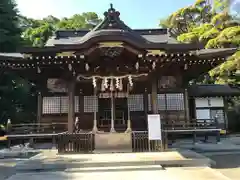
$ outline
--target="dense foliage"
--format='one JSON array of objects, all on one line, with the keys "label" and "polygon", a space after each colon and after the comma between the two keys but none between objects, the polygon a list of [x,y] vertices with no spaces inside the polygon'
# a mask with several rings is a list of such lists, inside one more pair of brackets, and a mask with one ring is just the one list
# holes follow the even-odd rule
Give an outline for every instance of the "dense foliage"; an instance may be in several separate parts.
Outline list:
[{"label": "dense foliage", "polygon": [[[58,18],[51,16],[45,18],[40,20],[29,18],[19,15],[16,6],[15,2],[12,0],[0,0],[0,52],[14,52],[19,45],[38,46],[44,46],[46,42],[54,33],[58,29],[90,29],[96,24],[100,21],[100,20],[96,13],[90,12],[81,14],[77,14],[69,18],[58,19]],[[8,72],[0,71],[0,124],[6,123],[9,117],[13,123],[17,123],[32,122],[36,120],[37,99],[36,92],[36,86],[31,82],[26,79],[21,78],[18,74],[13,74],[12,72]]]},{"label": "dense foliage", "polygon": [[[166,28],[170,28],[171,35],[176,38],[178,41],[187,43],[190,42],[195,42],[204,44],[206,48],[240,48],[240,2],[232,0],[214,0],[212,4],[210,4],[205,0],[197,0],[193,5],[186,7],[182,8],[171,14],[168,18],[161,20],[160,25],[161,26]],[[211,78],[200,78],[194,82],[205,83],[211,83],[232,84],[238,86],[240,85],[240,50],[233,55],[224,63],[210,71],[209,74]],[[229,101],[229,109],[228,116],[230,128],[235,131],[240,129],[240,102],[239,98],[230,98]]]},{"label": "dense foliage", "polygon": [[88,13],[76,14],[72,16],[73,17],[67,18],[59,19],[53,16],[49,16],[41,20],[36,20],[24,17],[20,17],[21,24],[23,31],[22,36],[25,42],[26,43],[33,46],[44,46],[44,45],[49,38],[53,35],[55,30],[62,29],[90,29],[96,24],[100,22],[100,20],[97,14],[92,12],[86,12]]},{"label": "dense foliage", "polygon": [[[179,10],[173,13],[166,19],[161,21],[160,25],[171,29],[172,36],[176,37],[180,42],[196,42],[200,43],[205,44],[205,48],[211,48],[240,47],[240,22],[238,14],[232,15],[230,12],[229,1],[225,0],[215,0],[213,4],[208,4],[206,0],[197,0],[193,5],[179,9]],[[226,63],[224,63],[208,73],[215,79],[215,83],[221,83],[240,84],[240,74],[238,74],[240,69],[240,50],[234,54],[234,55],[230,57]],[[234,7],[240,5],[238,4],[234,4]]]},{"label": "dense foliage", "polygon": [[[7,121],[8,118],[15,120],[17,119],[23,121],[27,119],[32,119],[33,115],[35,111],[35,97],[30,93],[31,87],[27,81],[14,74],[10,72],[4,72],[2,69],[0,72],[0,124]],[[19,24],[17,11],[15,2],[11,0],[1,0],[0,3],[0,52],[14,52],[21,43],[21,30]]]},{"label": "dense foliage", "polygon": [[17,13],[16,9],[16,5],[14,1],[10,0],[1,0],[0,3],[0,48],[0,52],[4,52],[15,51],[15,50],[18,44],[19,46],[20,40],[20,35],[21,31],[19,27]]}]

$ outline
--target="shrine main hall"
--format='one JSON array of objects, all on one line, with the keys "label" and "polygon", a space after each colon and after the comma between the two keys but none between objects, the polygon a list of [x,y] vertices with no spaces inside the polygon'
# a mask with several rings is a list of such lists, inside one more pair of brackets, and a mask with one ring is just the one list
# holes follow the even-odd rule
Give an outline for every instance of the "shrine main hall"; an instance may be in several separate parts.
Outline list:
[{"label": "shrine main hall", "polygon": [[114,135],[113,139],[119,138],[115,134],[124,135],[139,132],[148,131],[147,114],[160,114],[163,130],[169,130],[168,135],[175,130],[203,129],[208,127],[227,130],[228,124],[225,111],[226,97],[240,95],[240,89],[227,85],[191,84],[192,81],[206,74],[212,69],[221,64],[238,49],[234,48],[205,49],[201,44],[180,43],[169,34],[170,29],[132,29],[120,19],[120,13],[111,6],[104,14],[104,19],[91,30],[59,30],[55,32],[55,36],[50,38],[44,47],[24,47],[15,53],[0,53],[0,67],[5,71],[13,71],[36,85],[38,92],[38,109],[36,123],[59,123],[66,124],[57,131],[71,133],[75,131],[74,124],[77,116],[79,120],[79,132],[88,132],[98,135]]}]

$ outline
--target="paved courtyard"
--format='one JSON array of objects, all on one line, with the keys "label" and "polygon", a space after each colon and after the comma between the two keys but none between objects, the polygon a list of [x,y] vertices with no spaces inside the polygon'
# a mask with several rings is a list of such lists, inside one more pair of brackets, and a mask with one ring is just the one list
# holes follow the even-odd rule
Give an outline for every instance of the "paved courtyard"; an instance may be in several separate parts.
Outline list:
[{"label": "paved courtyard", "polygon": [[231,154],[222,154],[216,155],[216,153],[208,156],[210,158],[216,162],[216,166],[214,167],[212,167],[224,175],[230,178],[231,179],[235,180],[239,180],[240,178],[240,151],[239,153]]},{"label": "paved courtyard", "polygon": [[[223,142],[218,145],[206,145],[206,146],[199,144],[195,147],[199,147],[203,152],[205,147],[208,150],[214,148],[220,150],[217,152],[211,151],[198,154],[191,151],[176,151],[160,153],[135,153],[113,154],[94,154],[72,155],[57,155],[55,150],[46,150],[42,153],[28,160],[12,158],[13,159],[0,159],[0,180],[38,180],[43,179],[47,180],[78,179],[89,180],[96,179],[110,179],[121,180],[132,179],[143,180],[150,179],[179,180],[191,180],[194,176],[194,180],[239,180],[240,174],[240,152],[236,151],[238,147],[235,147],[235,151],[233,152],[226,151],[226,146],[222,152],[221,148],[230,142]],[[179,163],[186,167],[178,167]],[[208,167],[210,163],[213,167],[212,168]],[[213,161],[217,162],[212,164]]]},{"label": "paved courtyard", "polygon": [[[19,173],[15,174],[13,166],[14,162],[9,160],[5,163],[6,167],[1,169],[4,176],[0,176],[1,180],[41,180],[39,179],[52,180],[76,179],[90,180],[98,178],[99,180],[104,179],[104,180],[108,179],[123,180],[131,178],[133,180],[138,180],[151,178],[151,179],[178,180],[191,180],[193,176],[195,180],[237,180],[234,174],[230,175],[227,171],[225,175],[220,171],[204,166],[198,166],[194,167],[194,164],[190,165],[192,167],[175,167],[161,166],[158,162],[164,163],[167,159],[174,164],[176,163],[180,163],[186,158],[177,152],[161,153],[138,153],[112,154],[78,155],[72,155],[56,156],[54,151],[47,151],[39,156],[28,161],[20,162],[20,165],[15,166]],[[66,166],[61,169],[57,169],[57,164],[62,164],[63,161]],[[221,162],[219,160],[219,156],[211,156],[220,162],[217,166],[221,167]],[[47,163],[54,163],[55,165],[47,169]],[[226,155],[231,162],[233,157],[236,155]],[[124,164],[118,165],[113,162],[122,162]],[[69,162],[76,165],[74,166],[69,166]],[[39,164],[45,164],[40,168]],[[189,155],[194,157],[194,153]],[[51,159],[47,157],[51,155]],[[233,166],[237,166],[237,164],[233,164]],[[9,177],[10,173],[13,176]],[[156,163],[149,163],[150,161]],[[200,159],[201,157],[195,157]],[[229,161],[226,158],[225,161]]]},{"label": "paved courtyard", "polygon": [[89,172],[81,173],[53,172],[45,172],[31,173],[19,174],[15,175],[7,180],[43,180],[41,179],[48,180],[63,180],[67,179],[78,180],[82,179],[83,180],[90,180],[95,179],[104,180],[108,179],[123,180],[129,179],[136,180],[157,179],[172,180],[190,180],[194,177],[195,180],[229,180],[220,173],[214,171],[207,167],[189,168],[168,168],[165,170],[150,170],[152,169],[147,170],[147,166],[145,170],[130,170],[132,171],[124,170],[112,172]]}]

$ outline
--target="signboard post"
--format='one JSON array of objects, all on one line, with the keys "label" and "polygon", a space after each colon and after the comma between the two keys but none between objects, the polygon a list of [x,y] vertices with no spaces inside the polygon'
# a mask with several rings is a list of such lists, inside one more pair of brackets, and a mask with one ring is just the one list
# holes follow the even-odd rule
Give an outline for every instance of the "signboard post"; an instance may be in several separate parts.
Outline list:
[{"label": "signboard post", "polygon": [[148,131],[149,147],[149,152],[150,150],[150,141],[153,140],[157,140],[162,142],[162,137],[161,122],[160,115],[158,114],[152,114],[148,115]]}]

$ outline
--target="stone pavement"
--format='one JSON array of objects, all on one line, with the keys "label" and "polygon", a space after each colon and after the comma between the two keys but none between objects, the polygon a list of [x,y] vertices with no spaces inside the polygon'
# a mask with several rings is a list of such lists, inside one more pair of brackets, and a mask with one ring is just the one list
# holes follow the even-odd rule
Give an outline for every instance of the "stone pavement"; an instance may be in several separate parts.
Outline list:
[{"label": "stone pavement", "polygon": [[[184,151],[180,152],[174,151],[168,152],[146,153],[132,153],[98,154],[59,155],[57,155],[56,151],[44,151],[43,153],[36,156],[27,161],[25,161],[16,165],[17,173],[6,180],[38,180],[42,179],[49,180],[76,179],[80,180],[105,179],[125,180],[127,179],[138,180],[152,178],[150,179],[179,180],[190,180],[194,177],[195,180],[231,180],[218,172],[208,167],[209,163],[209,159],[191,151]],[[184,167],[177,167],[179,166],[186,166]]]},{"label": "stone pavement", "polygon": [[232,153],[226,154],[228,153],[223,154],[217,153],[208,154],[207,156],[216,162],[216,163],[212,168],[216,170],[226,176],[233,180],[239,180],[240,178],[240,152],[238,153]]},{"label": "stone pavement", "polygon": [[[174,179],[183,180],[193,179],[196,180],[239,180],[240,174],[240,137],[231,137],[222,140],[220,144],[202,143],[193,144],[185,141],[174,143],[179,145],[176,147],[186,150],[177,151],[154,153],[129,153],[107,154],[90,154],[68,155],[57,155],[57,150],[44,150],[42,153],[27,160],[21,160],[15,161],[11,159],[0,160],[0,180],[13,180],[39,180],[45,178],[46,180],[75,179],[81,179],[86,180],[96,178],[105,180],[109,178],[113,178],[117,180],[123,179],[123,180],[131,178],[132,180],[136,179],[140,180],[149,178],[153,179],[176,180]],[[192,149],[196,150],[202,154],[200,154],[185,149]],[[209,168],[212,164],[213,169]],[[16,174],[10,177],[11,174]],[[179,167],[180,165],[185,167]]]},{"label": "stone pavement", "polygon": [[200,166],[204,165],[209,166],[214,163],[211,160],[192,151],[187,150],[178,152],[179,151],[148,153],[121,153],[99,154],[87,154],[65,155],[57,155],[57,151],[45,151],[41,154],[29,160],[18,164],[15,168],[19,171],[32,171],[39,170],[43,171],[55,169],[55,170],[59,170],[75,168],[86,168],[95,167],[95,168],[104,166],[108,167],[127,166],[151,165],[174,166]]},{"label": "stone pavement", "polygon": [[67,179],[78,180],[90,180],[94,179],[103,180],[111,179],[118,180],[124,180],[128,179],[135,180],[144,180],[148,179],[155,180],[161,179],[168,180],[192,180],[194,176],[194,180],[231,180],[223,175],[207,167],[192,167],[188,168],[167,168],[164,170],[160,168],[158,170],[149,168],[138,170],[127,170],[123,169],[118,171],[107,172],[109,171],[101,172],[81,172],[83,173],[75,172],[50,172],[20,173],[12,176],[6,180],[43,180],[41,179],[48,180],[63,180]]}]

